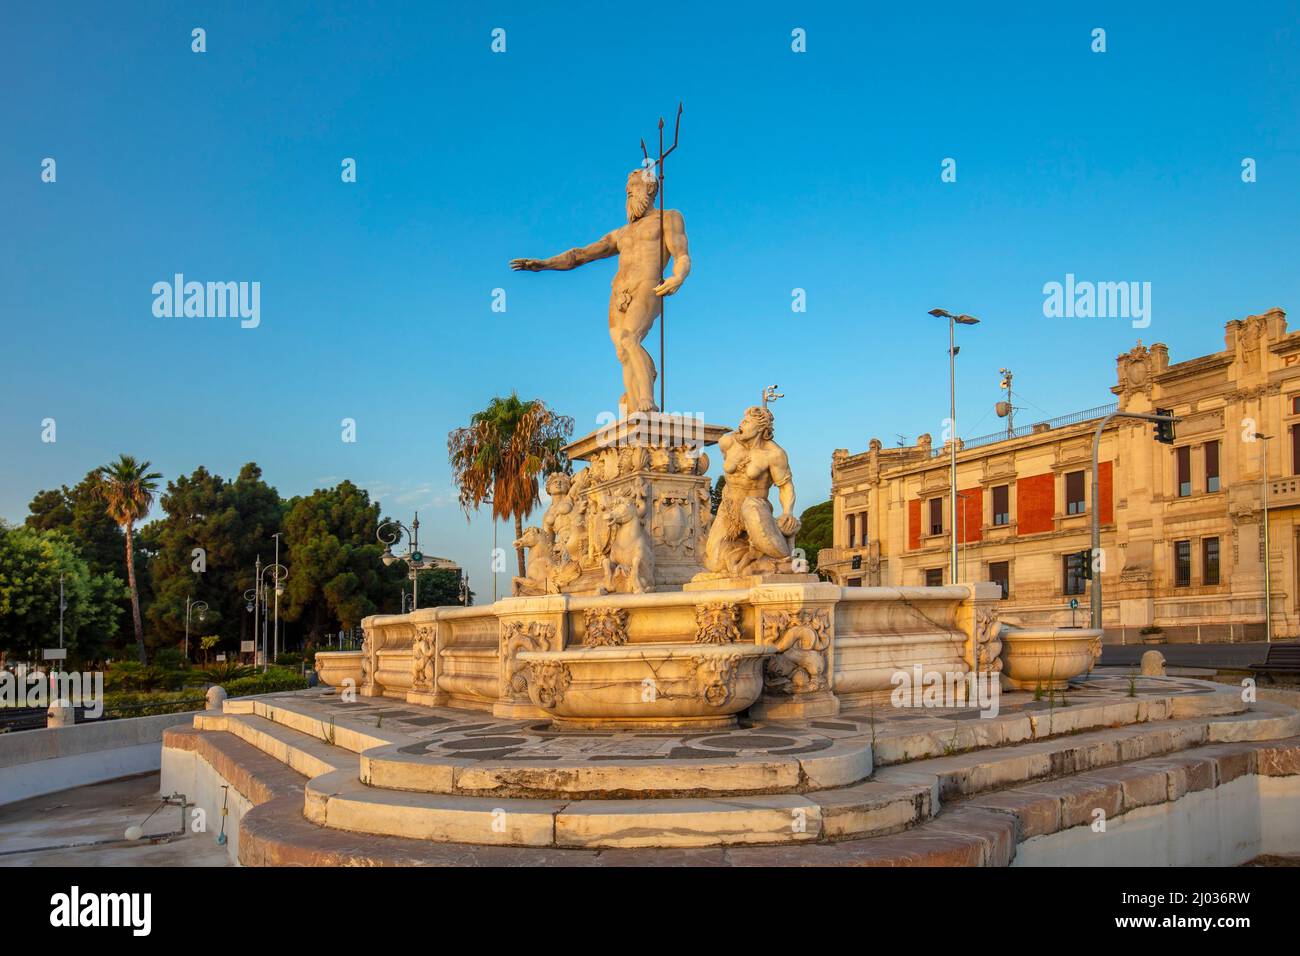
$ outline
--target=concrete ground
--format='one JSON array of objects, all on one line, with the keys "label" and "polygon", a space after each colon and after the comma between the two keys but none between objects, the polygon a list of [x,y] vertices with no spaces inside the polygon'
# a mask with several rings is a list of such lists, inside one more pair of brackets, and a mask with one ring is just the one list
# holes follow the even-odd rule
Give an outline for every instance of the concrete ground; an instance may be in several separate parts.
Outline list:
[{"label": "concrete ground", "polygon": [[[76,788],[0,807],[0,867],[52,866],[231,866],[225,848],[216,844],[221,818],[207,820],[208,832],[198,834],[191,831],[156,842],[124,840],[126,828],[140,823],[146,835],[177,831],[180,826],[180,807],[164,805],[145,824],[144,821],[161,803],[158,772]],[[91,846],[70,847],[69,844],[115,841]]]}]

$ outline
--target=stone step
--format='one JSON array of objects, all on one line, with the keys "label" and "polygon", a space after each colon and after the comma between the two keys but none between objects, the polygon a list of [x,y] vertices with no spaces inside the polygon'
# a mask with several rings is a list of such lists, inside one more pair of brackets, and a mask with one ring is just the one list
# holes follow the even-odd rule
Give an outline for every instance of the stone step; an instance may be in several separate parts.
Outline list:
[{"label": "stone step", "polygon": [[[1233,715],[1249,709],[1237,690],[1205,690],[1191,694],[1172,683],[1168,697],[1149,692],[1118,700],[1080,700],[1077,688],[1068,706],[1054,707],[1038,704],[1035,710],[1023,709],[989,718],[968,715],[963,718],[932,716],[923,710],[907,729],[891,728],[875,737],[874,764],[879,767],[985,748],[1011,745],[1102,728]],[[1148,683],[1159,683],[1159,679],[1145,678]]]},{"label": "stone step", "polygon": [[[284,726],[333,746],[357,753],[379,746],[410,743],[414,738],[395,731],[383,729],[382,717],[353,716],[346,706],[338,707],[338,714],[331,713],[325,718],[302,708],[293,698],[255,697],[256,698],[227,700],[222,707],[225,714],[253,715]],[[358,710],[371,710],[366,702]]]},{"label": "stone step", "polygon": [[571,848],[698,847],[828,841],[859,838],[898,831],[928,819],[934,808],[930,785],[867,782],[819,793],[754,795],[723,799],[669,798],[642,800],[585,800],[567,801],[476,797],[368,788],[345,770],[320,776],[307,783],[304,812],[308,820],[323,826],[355,832],[455,843]]},{"label": "stone step", "polygon": [[1047,780],[1143,759],[1167,755],[1216,742],[1284,739],[1300,734],[1300,713],[1282,705],[1260,702],[1251,711],[1194,719],[1157,721],[1029,741],[1009,747],[998,747],[915,761],[877,769],[873,779],[884,782],[915,784],[930,782],[938,803],[1040,780]]},{"label": "stone step", "polygon": [[728,756],[676,759],[651,756],[621,758],[612,754],[554,758],[545,762],[507,759],[489,760],[431,752],[422,744],[393,746],[370,750],[361,756],[361,779],[369,785],[391,789],[477,796],[571,799],[635,799],[804,792],[846,786],[868,778],[872,771],[871,740],[845,740],[811,753],[743,752]]},{"label": "stone step", "polygon": [[[1300,776],[1300,739],[1220,743],[1046,782],[1038,781],[945,806],[936,817],[900,832],[878,831],[869,839],[689,848],[584,849],[437,842],[328,828],[304,817],[302,778],[283,764],[228,733],[174,727],[165,736],[164,747],[194,750],[255,805],[240,821],[239,859],[244,865],[383,866],[804,866],[1006,866],[1014,860],[1019,842],[1091,821],[1091,808],[1103,807],[1110,818],[1172,801],[1192,792],[1226,783],[1244,775],[1257,775],[1261,780]],[[823,837],[827,837],[833,815],[823,803]],[[1124,827],[1111,827],[1112,840],[1126,840]],[[340,784],[360,787],[345,774],[337,774]]]},{"label": "stone step", "polygon": [[357,772],[357,756],[349,751],[251,713],[205,714],[195,715],[194,728],[203,731],[223,731],[236,736],[306,777],[313,778],[339,771],[355,776]]}]

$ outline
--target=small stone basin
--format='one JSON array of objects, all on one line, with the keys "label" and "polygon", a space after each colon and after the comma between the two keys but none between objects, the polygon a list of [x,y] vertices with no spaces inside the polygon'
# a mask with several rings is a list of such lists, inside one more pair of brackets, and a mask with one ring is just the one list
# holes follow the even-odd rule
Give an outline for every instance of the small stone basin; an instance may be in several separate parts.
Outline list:
[{"label": "small stone basin", "polygon": [[1080,628],[1024,628],[1006,627],[1001,631],[1003,676],[1014,690],[1065,690],[1070,680],[1088,673],[1100,656],[1102,632],[1098,629]]},{"label": "small stone basin", "polygon": [[361,687],[363,651],[349,651],[317,652],[315,656],[315,669],[322,684],[335,687],[342,687],[345,680],[350,678],[354,681],[353,688]]},{"label": "small stone basin", "polygon": [[533,704],[551,716],[558,727],[619,729],[712,728],[733,726],[737,715],[756,701],[763,690],[763,662],[776,651],[771,646],[748,644],[645,643],[518,653],[518,660],[524,664],[528,695]]}]

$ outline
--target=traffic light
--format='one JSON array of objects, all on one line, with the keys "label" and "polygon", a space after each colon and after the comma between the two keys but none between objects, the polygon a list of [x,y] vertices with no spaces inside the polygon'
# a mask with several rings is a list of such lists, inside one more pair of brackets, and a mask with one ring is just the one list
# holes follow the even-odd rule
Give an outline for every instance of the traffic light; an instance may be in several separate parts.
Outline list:
[{"label": "traffic light", "polygon": [[1075,557],[1081,577],[1087,580],[1092,580],[1093,576],[1092,558],[1092,554],[1091,550],[1085,550],[1077,553]]},{"label": "traffic light", "polygon": [[860,570],[862,566],[862,555],[854,555],[852,558],[851,566],[854,571]]},{"label": "traffic light", "polygon": [[[1171,420],[1159,421],[1154,423],[1154,431],[1156,441],[1166,444],[1173,444],[1175,440],[1174,422]],[[1157,415],[1173,417],[1173,411],[1170,409],[1158,408],[1154,411]]]}]

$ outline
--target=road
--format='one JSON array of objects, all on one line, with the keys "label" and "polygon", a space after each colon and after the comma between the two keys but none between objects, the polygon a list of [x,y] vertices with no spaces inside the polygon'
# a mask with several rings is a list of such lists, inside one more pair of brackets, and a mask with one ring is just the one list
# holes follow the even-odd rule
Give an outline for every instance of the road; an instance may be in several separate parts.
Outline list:
[{"label": "road", "polygon": [[1168,666],[1244,669],[1262,662],[1266,656],[1269,644],[1265,642],[1245,642],[1230,644],[1169,644],[1153,645],[1137,644],[1104,646],[1099,666],[1137,666],[1144,651],[1154,649],[1163,654]]}]

